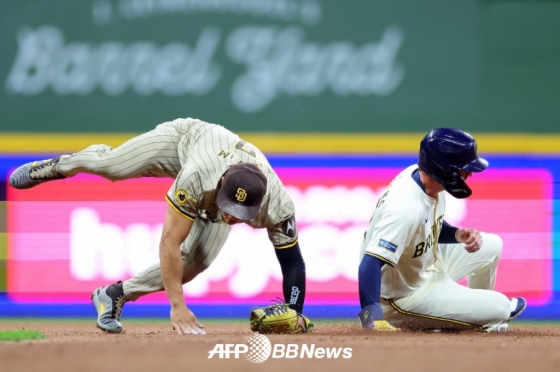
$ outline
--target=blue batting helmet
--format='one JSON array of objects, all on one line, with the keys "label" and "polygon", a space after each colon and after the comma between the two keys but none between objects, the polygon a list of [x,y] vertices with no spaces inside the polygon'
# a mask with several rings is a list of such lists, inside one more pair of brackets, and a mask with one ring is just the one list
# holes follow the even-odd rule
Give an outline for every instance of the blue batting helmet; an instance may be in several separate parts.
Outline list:
[{"label": "blue batting helmet", "polygon": [[446,191],[456,198],[468,198],[472,193],[472,191],[458,172],[459,169],[468,172],[480,172],[487,168],[488,162],[484,159],[478,156],[477,144],[474,138],[469,134],[460,130],[449,128],[439,128],[431,131],[423,138],[420,144],[419,159],[418,165],[420,169],[424,171],[438,182],[443,185]]}]

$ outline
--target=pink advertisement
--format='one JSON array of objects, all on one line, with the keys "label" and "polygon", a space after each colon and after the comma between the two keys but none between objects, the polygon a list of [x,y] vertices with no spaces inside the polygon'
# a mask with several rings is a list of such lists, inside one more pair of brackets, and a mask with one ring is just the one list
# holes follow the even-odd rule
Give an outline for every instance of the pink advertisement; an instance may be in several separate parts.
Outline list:
[{"label": "pink advertisement", "polygon": [[[78,176],[71,179],[49,183],[30,190],[19,191],[8,187],[8,291],[11,299],[24,302],[87,302],[91,293],[96,287],[120,280],[125,280],[158,262],[158,248],[163,219],[167,204],[163,198],[173,181],[169,179],[137,179],[115,183],[93,176]],[[296,206],[301,248],[306,262],[308,279],[306,303],[358,303],[357,272],[361,240],[377,201],[384,188],[400,170],[383,168],[276,168],[277,173],[285,184]],[[552,220],[551,176],[546,170],[487,170],[468,181],[476,193],[466,201],[448,197],[447,221],[460,227],[475,227],[482,231],[497,233],[505,240],[496,289],[510,296],[523,295],[533,304],[546,304],[550,297],[552,286],[551,260],[552,256],[551,238]],[[222,251],[209,269],[183,288],[189,303],[209,303],[269,301],[281,295],[281,271],[265,230],[255,230],[245,225],[236,225]],[[142,302],[166,303],[164,292],[143,297]]]}]

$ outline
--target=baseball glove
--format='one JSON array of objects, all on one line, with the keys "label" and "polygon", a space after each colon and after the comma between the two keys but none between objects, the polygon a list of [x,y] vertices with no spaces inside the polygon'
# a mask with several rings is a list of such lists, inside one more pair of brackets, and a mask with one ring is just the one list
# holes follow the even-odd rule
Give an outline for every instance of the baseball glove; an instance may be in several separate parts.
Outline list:
[{"label": "baseball glove", "polygon": [[304,333],[311,332],[313,325],[308,318],[301,314],[290,308],[288,304],[283,303],[279,303],[269,306],[252,309],[250,316],[250,326],[252,331],[264,334],[277,333]]}]

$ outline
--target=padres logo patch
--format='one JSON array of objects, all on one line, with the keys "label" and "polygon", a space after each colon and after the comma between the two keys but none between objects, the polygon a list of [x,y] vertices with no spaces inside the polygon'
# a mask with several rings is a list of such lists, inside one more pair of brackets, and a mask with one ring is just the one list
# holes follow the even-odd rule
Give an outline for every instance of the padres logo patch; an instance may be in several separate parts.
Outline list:
[{"label": "padres logo patch", "polygon": [[184,205],[188,200],[192,200],[192,201],[196,202],[196,198],[195,198],[189,194],[186,190],[182,189],[178,189],[176,193],[175,194],[175,198],[176,202],[180,205]]},{"label": "padres logo patch", "polygon": [[238,201],[242,203],[243,202],[246,200],[247,196],[246,190],[245,190],[242,188],[238,188],[237,191],[236,196],[235,194],[237,201]]}]

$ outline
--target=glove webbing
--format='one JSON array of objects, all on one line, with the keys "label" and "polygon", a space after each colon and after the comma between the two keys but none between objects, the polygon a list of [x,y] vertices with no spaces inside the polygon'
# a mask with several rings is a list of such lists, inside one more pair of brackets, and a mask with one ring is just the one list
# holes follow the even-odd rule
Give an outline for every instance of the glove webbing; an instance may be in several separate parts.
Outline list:
[{"label": "glove webbing", "polygon": [[288,312],[288,306],[283,304],[279,304],[264,309],[266,316],[271,316],[283,314],[287,312]]}]

